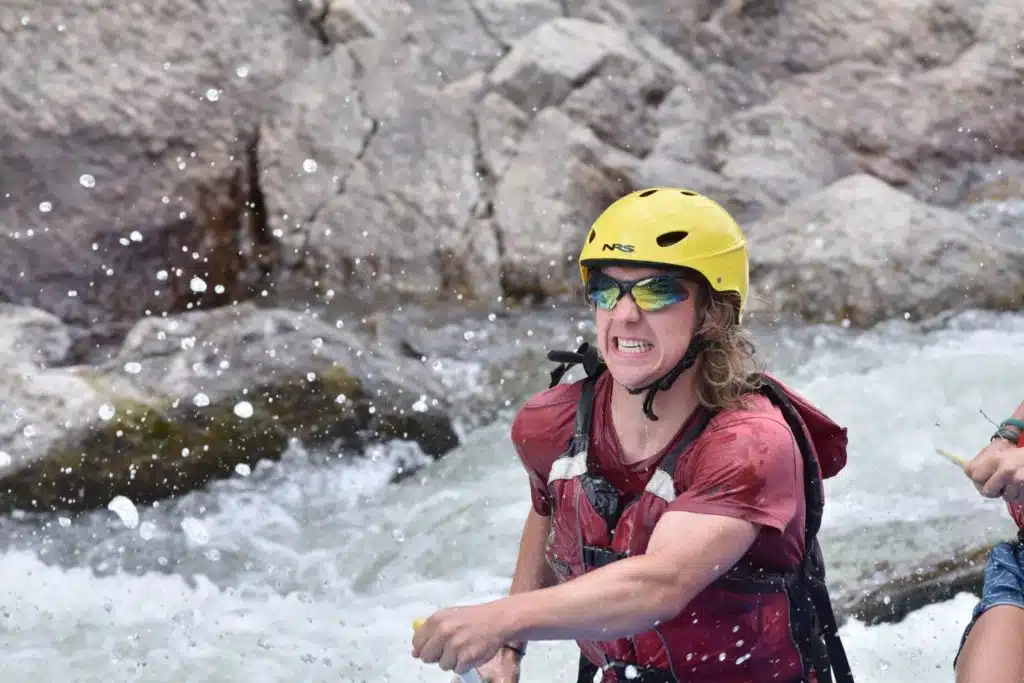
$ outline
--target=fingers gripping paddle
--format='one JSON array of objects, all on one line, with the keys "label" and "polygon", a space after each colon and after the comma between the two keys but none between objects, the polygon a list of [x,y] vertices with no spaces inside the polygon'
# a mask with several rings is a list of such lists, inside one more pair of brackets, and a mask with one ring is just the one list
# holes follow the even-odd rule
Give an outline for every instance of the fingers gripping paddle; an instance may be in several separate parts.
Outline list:
[{"label": "fingers gripping paddle", "polygon": [[[484,681],[477,669],[473,668],[461,674],[456,674],[463,683],[484,683]],[[424,624],[425,620],[421,619],[414,620],[412,625],[414,631]]]},{"label": "fingers gripping paddle", "polygon": [[935,450],[937,454],[943,457],[963,470],[967,463],[966,459],[962,457],[940,448],[936,448]]}]

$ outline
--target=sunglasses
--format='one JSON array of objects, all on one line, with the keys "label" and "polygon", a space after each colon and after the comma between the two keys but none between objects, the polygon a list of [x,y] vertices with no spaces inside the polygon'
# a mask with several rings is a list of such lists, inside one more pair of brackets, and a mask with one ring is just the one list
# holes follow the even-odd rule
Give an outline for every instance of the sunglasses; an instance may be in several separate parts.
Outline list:
[{"label": "sunglasses", "polygon": [[688,299],[690,295],[679,276],[665,275],[647,277],[636,280],[620,280],[602,273],[596,273],[589,281],[587,289],[588,298],[600,309],[611,311],[624,296],[630,295],[641,310],[648,312],[656,311]]}]

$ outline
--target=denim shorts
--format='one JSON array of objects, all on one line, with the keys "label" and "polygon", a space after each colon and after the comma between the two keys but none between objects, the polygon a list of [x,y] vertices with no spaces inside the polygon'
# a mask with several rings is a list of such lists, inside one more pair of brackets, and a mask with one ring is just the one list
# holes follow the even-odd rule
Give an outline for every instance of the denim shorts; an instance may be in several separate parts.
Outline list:
[{"label": "denim shorts", "polygon": [[1012,605],[1024,609],[1024,544],[1018,541],[1000,543],[995,546],[989,556],[984,572],[984,581],[981,598],[973,612],[972,617],[963,634],[957,654],[957,658],[976,620],[988,609],[997,605]]}]

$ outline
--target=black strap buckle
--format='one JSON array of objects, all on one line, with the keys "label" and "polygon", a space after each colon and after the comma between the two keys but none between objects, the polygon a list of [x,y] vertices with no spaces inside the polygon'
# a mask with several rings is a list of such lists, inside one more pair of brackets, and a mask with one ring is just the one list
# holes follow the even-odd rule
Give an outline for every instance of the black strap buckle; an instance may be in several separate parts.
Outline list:
[{"label": "black strap buckle", "polygon": [[588,377],[597,377],[605,369],[605,365],[600,359],[597,348],[591,346],[587,343],[583,343],[576,352],[554,350],[548,352],[547,356],[550,361],[561,364],[550,372],[551,380],[549,388],[553,387],[559,383],[565,374],[575,365],[582,364]]}]

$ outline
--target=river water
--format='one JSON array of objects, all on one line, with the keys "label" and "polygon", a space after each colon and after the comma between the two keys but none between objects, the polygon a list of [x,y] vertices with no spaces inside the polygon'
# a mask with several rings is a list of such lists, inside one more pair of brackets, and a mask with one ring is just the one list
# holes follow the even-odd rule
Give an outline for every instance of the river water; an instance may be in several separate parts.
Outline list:
[{"label": "river water", "polygon": [[[460,449],[397,483],[391,483],[395,463],[423,460],[414,447],[396,442],[360,458],[291,448],[282,459],[173,502],[136,510],[129,505],[76,518],[9,518],[0,520],[0,679],[5,683],[39,683],[43,681],[189,683],[444,682],[449,677],[410,658],[410,621],[441,606],[496,598],[508,588],[521,526],[529,504],[526,481],[507,440],[510,412],[483,426],[471,426]],[[1019,378],[1024,376],[1024,315],[964,314],[940,325],[916,326],[901,321],[866,332],[810,328],[759,331],[759,346],[773,370],[851,429],[850,466],[829,483],[823,540],[835,589],[839,592],[991,539],[1008,537],[1013,529],[1000,503],[981,499],[959,471],[933,453],[935,445],[970,456],[994,430],[981,411],[998,421],[1022,400]],[[451,382],[453,392],[486,397],[512,410],[525,390],[543,386],[547,366],[525,378],[510,349],[568,344],[587,327],[566,326],[567,315],[554,311],[509,320],[453,322],[418,341],[432,365]],[[912,614],[904,623],[867,628],[852,622],[842,632],[860,681],[887,683],[952,680],[951,658],[975,600],[966,595]],[[575,650],[568,643],[535,643],[524,665],[524,683],[574,680]],[[507,380],[498,399],[489,393],[498,377]]]}]

